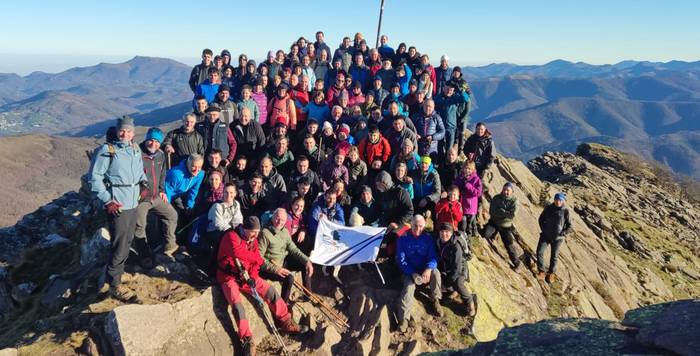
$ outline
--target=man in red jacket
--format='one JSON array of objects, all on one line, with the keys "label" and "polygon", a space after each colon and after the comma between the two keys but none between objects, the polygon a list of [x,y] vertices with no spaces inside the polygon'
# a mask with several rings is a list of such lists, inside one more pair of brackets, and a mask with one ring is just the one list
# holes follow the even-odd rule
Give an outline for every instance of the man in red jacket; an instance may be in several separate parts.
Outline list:
[{"label": "man in red jacket", "polygon": [[274,318],[282,331],[291,334],[298,334],[307,332],[308,328],[295,323],[287,306],[275,289],[259,276],[259,270],[263,262],[258,245],[258,235],[260,231],[260,220],[255,216],[249,216],[245,220],[238,232],[231,230],[224,234],[220,244],[217,259],[218,263],[217,278],[226,299],[232,306],[237,319],[238,333],[244,348],[254,353],[255,348],[252,338],[252,332],[249,326],[242,303],[240,291],[248,294],[252,293],[251,287],[241,279],[241,271],[237,268],[236,259],[255,282],[255,289],[268,305]]},{"label": "man in red jacket", "polygon": [[391,152],[390,144],[387,139],[382,136],[377,125],[370,125],[368,136],[361,141],[358,147],[361,159],[362,159],[368,164],[370,164],[379,158],[383,165],[387,165]]}]

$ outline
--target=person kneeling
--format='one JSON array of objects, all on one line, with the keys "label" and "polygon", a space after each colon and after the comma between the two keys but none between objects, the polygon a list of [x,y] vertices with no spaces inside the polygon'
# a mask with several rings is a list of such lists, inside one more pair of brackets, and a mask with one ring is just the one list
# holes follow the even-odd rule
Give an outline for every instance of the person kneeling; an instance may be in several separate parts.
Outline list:
[{"label": "person kneeling", "polygon": [[440,274],[437,270],[437,255],[432,237],[423,231],[425,227],[425,218],[421,215],[414,215],[410,231],[397,240],[397,247],[396,260],[402,273],[403,287],[400,297],[400,301],[398,313],[398,319],[400,330],[405,332],[414,298],[414,293],[417,285],[428,284],[434,313],[438,316],[442,316],[442,311],[439,302],[441,298],[441,283]]},{"label": "person kneeling", "polygon": [[[280,208],[274,212],[269,226],[265,227],[259,240],[261,257],[262,255],[264,262],[261,268],[263,277],[270,280],[282,281],[282,297],[285,302],[289,302],[294,281],[294,273],[289,269],[302,271],[302,278],[304,287],[310,290],[310,279],[313,274],[313,266],[309,259],[297,246],[292,240],[290,235],[285,226],[287,221],[287,213],[284,209]],[[286,259],[289,256],[291,260]]]},{"label": "person kneeling", "polygon": [[240,278],[244,271],[239,270],[238,263],[245,270],[253,281],[255,290],[265,301],[269,307],[274,318],[283,332],[293,334],[306,333],[308,328],[295,323],[286,303],[280,298],[276,290],[258,275],[263,262],[258,245],[258,235],[260,231],[260,223],[258,217],[251,216],[246,218],[241,227],[235,231],[230,229],[222,238],[217,257],[218,264],[217,279],[227,301],[233,308],[234,314],[237,319],[237,330],[244,348],[254,352],[255,348],[252,338],[252,332],[243,307],[240,291],[249,295],[253,293],[250,285]]},{"label": "person kneeling", "polygon": [[454,230],[453,224],[445,222],[439,226],[439,238],[436,243],[438,258],[438,269],[440,272],[443,291],[452,291],[456,290],[464,303],[469,316],[473,317],[476,313],[473,296],[467,289],[465,284],[468,279],[468,270],[467,261],[472,257],[466,240],[462,232]]}]

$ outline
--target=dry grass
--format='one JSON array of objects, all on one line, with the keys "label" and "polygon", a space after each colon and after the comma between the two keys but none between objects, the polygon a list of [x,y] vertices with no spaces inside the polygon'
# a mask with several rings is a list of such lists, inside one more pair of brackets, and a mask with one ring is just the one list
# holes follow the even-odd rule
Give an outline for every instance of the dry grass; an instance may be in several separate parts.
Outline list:
[{"label": "dry grass", "polygon": [[80,185],[80,176],[86,173],[89,163],[83,151],[93,148],[96,144],[95,139],[65,137],[42,135],[21,135],[23,136],[0,137],[0,180],[3,184],[0,190],[0,227],[11,225],[24,216],[68,191],[78,189]]}]

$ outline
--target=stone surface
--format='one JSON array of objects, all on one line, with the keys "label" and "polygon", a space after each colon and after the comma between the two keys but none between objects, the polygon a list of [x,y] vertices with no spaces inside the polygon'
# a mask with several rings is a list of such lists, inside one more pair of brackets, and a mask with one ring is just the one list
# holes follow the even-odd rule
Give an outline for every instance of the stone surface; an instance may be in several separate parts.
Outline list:
[{"label": "stone surface", "polygon": [[62,244],[68,244],[72,243],[70,240],[58,234],[53,233],[55,234],[50,234],[45,237],[37,244],[37,248],[47,248]]},{"label": "stone surface", "polygon": [[56,277],[50,279],[43,292],[41,298],[41,305],[46,308],[53,310],[58,309],[68,304],[72,294],[72,281],[60,277]]},{"label": "stone surface", "polygon": [[[174,304],[167,303],[152,305],[126,305],[115,308],[106,318],[105,331],[110,340],[115,355],[186,355],[229,354],[233,352],[233,344],[239,339],[234,329],[235,318],[228,311],[227,303],[218,289],[209,288],[198,297],[183,300]],[[243,304],[255,339],[259,343],[262,337],[268,334],[267,328],[250,302],[245,300]]]},{"label": "stone surface", "polygon": [[82,266],[86,266],[94,264],[101,260],[108,254],[111,238],[109,232],[106,228],[102,227],[95,231],[94,235],[87,241],[82,243],[80,247],[80,263]]},{"label": "stone surface", "polygon": [[36,283],[30,282],[26,282],[17,285],[12,288],[11,292],[11,296],[14,301],[18,303],[21,303],[28,299],[37,287]]},{"label": "stone surface", "polygon": [[639,327],[639,331],[636,336],[636,340],[643,345],[667,350],[683,355],[700,355],[700,300],[685,300],[650,306],[628,311],[622,323],[629,326]]},{"label": "stone surface", "polygon": [[17,356],[18,354],[18,350],[14,348],[6,348],[4,349],[0,349],[0,356]]},{"label": "stone surface", "polygon": [[465,350],[441,353],[460,355],[520,355],[524,354],[543,355],[602,355],[623,354],[656,355],[676,354],[683,355],[700,355],[700,300],[684,300],[673,302],[653,305],[628,311],[622,322],[585,318],[563,318],[543,321],[502,329],[495,341],[477,343],[474,347]]}]

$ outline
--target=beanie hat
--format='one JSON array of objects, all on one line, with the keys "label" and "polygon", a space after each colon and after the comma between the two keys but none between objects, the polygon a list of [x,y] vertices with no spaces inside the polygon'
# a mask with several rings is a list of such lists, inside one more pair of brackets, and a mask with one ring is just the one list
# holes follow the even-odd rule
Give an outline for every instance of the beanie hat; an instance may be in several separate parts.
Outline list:
[{"label": "beanie hat", "polygon": [[123,116],[117,120],[117,124],[116,126],[117,130],[125,129],[129,129],[133,130],[135,127],[133,118],[129,117],[131,116]]},{"label": "beanie hat", "polygon": [[212,104],[211,106],[207,108],[205,112],[207,113],[216,112],[221,112],[221,108],[217,105],[216,104]]},{"label": "beanie hat", "polygon": [[244,229],[249,230],[260,230],[260,222],[257,216],[249,216],[244,220],[243,227]]},{"label": "beanie hat", "polygon": [[348,125],[346,124],[341,124],[337,130],[337,134],[343,133],[347,136],[351,135],[350,134],[350,129]]},{"label": "beanie hat", "polygon": [[447,222],[444,222],[440,224],[439,229],[440,231],[445,230],[454,231],[454,228],[452,224]]},{"label": "beanie hat", "polygon": [[332,130],[333,128],[331,123],[327,121],[326,120],[323,124],[322,130],[324,130],[328,129]]},{"label": "beanie hat", "polygon": [[420,163],[424,163],[431,164],[432,162],[432,160],[430,156],[422,156],[420,160],[422,162]]},{"label": "beanie hat", "polygon": [[159,141],[157,142],[162,143],[164,136],[163,132],[158,128],[154,127],[149,129],[145,137],[145,141],[152,140]]},{"label": "beanie hat", "polygon": [[555,200],[566,201],[567,199],[566,194],[562,192],[559,192],[555,194],[554,198]]},{"label": "beanie hat", "polygon": [[510,189],[514,189],[514,187],[513,183],[509,182],[508,182],[504,184],[503,189],[510,188]]},{"label": "beanie hat", "polygon": [[455,66],[453,69],[453,72],[457,72],[461,73],[461,68],[459,66]]},{"label": "beanie hat", "polygon": [[222,58],[223,56],[227,56],[231,57],[231,54],[229,50],[225,49],[223,50],[222,50],[221,54]]},{"label": "beanie hat", "polygon": [[360,188],[360,193],[369,192],[370,192],[371,194],[372,190],[368,185],[362,185]]}]

